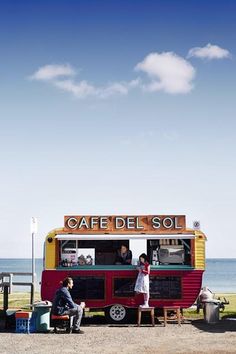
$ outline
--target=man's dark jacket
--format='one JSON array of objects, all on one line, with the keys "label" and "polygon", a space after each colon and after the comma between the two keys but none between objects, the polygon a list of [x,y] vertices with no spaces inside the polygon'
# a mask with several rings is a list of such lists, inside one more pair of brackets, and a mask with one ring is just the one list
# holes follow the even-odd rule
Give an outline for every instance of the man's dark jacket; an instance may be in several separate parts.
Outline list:
[{"label": "man's dark jacket", "polygon": [[66,287],[61,287],[63,288],[58,289],[55,295],[53,302],[52,309],[52,313],[55,315],[60,315],[67,314],[69,309],[76,307],[76,305],[73,301],[71,295],[69,291]]}]

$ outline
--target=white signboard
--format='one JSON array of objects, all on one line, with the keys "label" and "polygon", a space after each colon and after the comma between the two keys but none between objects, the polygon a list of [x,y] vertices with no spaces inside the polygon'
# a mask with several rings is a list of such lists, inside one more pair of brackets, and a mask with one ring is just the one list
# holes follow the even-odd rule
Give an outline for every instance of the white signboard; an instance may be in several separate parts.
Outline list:
[{"label": "white signboard", "polygon": [[38,227],[38,221],[36,217],[31,217],[31,234],[36,233],[37,233]]}]

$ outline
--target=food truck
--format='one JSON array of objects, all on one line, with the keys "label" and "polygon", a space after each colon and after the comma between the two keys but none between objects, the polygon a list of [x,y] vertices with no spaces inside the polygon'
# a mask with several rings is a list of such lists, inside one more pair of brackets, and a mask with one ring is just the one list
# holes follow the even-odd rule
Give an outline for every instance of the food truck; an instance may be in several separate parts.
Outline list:
[{"label": "food truck", "polygon": [[[63,279],[68,276],[73,278],[74,284],[71,294],[75,302],[85,301],[87,307],[91,310],[104,310],[107,318],[110,322],[119,323],[125,322],[131,311],[139,306],[143,301],[142,295],[134,293],[134,288],[137,275],[137,261],[141,253],[147,253],[150,263],[150,306],[161,308],[165,306],[179,306],[183,308],[188,308],[194,303],[201,289],[203,272],[205,268],[205,245],[206,237],[201,230],[186,228],[186,215],[178,215],[92,216],[82,216],[74,215],[64,217],[64,227],[53,230],[46,235],[44,254],[44,269],[42,273],[41,290],[42,300],[52,300]],[[132,253],[132,263],[127,265],[116,264],[116,253],[124,244]]]}]

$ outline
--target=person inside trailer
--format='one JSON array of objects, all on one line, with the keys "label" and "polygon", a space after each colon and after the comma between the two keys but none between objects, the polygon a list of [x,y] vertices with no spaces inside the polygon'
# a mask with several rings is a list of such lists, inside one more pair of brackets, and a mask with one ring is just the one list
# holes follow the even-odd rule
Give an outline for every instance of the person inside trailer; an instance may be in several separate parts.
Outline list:
[{"label": "person inside trailer", "polygon": [[122,244],[120,249],[117,250],[117,252],[115,262],[116,265],[131,265],[132,263],[132,254],[131,250],[129,250],[127,246],[128,245]]}]

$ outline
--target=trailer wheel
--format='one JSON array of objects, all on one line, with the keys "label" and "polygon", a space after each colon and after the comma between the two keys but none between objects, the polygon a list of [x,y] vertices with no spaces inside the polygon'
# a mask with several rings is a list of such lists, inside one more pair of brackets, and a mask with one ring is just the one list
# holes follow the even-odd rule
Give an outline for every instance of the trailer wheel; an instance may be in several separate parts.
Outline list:
[{"label": "trailer wheel", "polygon": [[110,307],[106,308],[105,312],[106,320],[110,323],[115,323],[117,324],[126,322],[128,315],[127,309],[122,305],[118,304],[115,304]]}]

